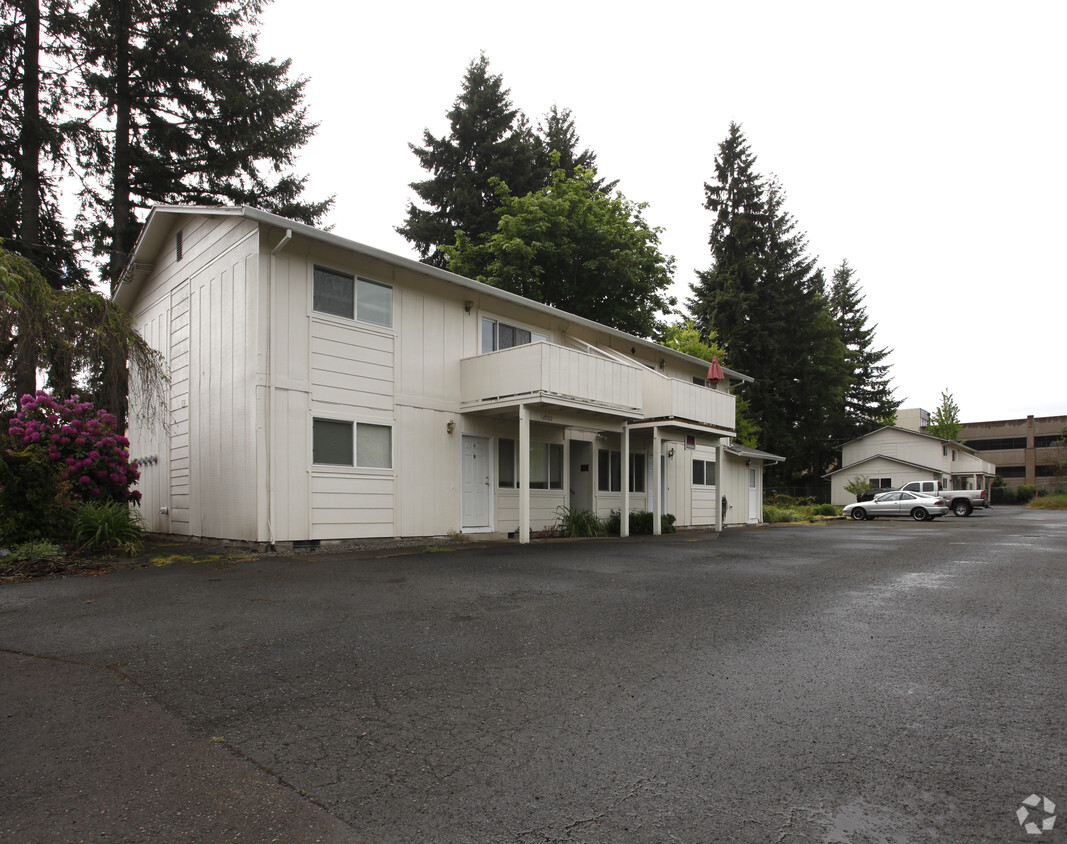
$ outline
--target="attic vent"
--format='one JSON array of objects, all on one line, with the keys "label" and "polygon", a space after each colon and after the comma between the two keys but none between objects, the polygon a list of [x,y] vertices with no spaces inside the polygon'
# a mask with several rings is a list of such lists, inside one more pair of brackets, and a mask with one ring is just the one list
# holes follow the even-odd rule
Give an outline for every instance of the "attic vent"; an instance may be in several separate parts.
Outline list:
[{"label": "attic vent", "polygon": [[183,230],[179,230],[176,234],[175,241],[175,252],[177,261],[181,261],[183,257]]}]

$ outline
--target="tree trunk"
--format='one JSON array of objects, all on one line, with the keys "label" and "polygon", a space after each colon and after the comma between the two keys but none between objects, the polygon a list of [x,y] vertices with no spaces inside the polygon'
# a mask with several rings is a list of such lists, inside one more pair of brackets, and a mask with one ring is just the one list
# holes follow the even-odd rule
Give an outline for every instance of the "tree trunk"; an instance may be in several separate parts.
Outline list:
[{"label": "tree trunk", "polygon": [[114,73],[115,138],[113,152],[112,193],[113,229],[111,255],[107,270],[113,290],[117,287],[119,276],[125,266],[131,244],[130,239],[130,127],[131,102],[129,78],[130,56],[131,0],[121,0],[117,5],[118,12],[115,31],[116,59]]},{"label": "tree trunk", "polygon": [[40,40],[40,10],[37,0],[24,0],[23,7],[25,18],[23,96],[23,118],[20,133],[20,174],[21,178],[19,252],[40,268],[40,211],[41,181],[39,164],[42,139],[40,108],[40,72],[39,62]]}]

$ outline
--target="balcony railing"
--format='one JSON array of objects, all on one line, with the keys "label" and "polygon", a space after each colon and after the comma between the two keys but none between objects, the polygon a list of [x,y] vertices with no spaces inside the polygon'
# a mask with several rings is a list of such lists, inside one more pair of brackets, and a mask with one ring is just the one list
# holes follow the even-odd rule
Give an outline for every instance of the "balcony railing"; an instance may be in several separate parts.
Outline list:
[{"label": "balcony railing", "polygon": [[542,342],[520,346],[463,359],[461,363],[461,401],[465,409],[492,404],[516,404],[526,398],[542,400],[556,398],[566,402],[598,406],[615,413],[624,412],[637,418],[641,415],[642,399],[642,373],[639,368],[584,352]]},{"label": "balcony railing", "polygon": [[645,418],[675,418],[726,429],[733,430],[735,425],[735,398],[731,394],[673,378],[666,378],[655,372],[645,370],[644,399],[643,414]]},{"label": "balcony railing", "polygon": [[735,426],[735,398],[730,394],[662,375],[639,365],[629,364],[599,355],[546,343],[534,343],[463,359],[461,363],[461,400],[464,410],[521,403],[525,401],[558,401],[600,408],[614,415],[626,415],[633,419],[674,418],[730,430]]}]

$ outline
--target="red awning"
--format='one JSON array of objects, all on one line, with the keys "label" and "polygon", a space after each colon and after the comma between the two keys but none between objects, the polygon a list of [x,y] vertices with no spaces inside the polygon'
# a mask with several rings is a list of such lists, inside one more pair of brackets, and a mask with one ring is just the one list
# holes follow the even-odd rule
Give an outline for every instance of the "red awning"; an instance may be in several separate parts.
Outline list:
[{"label": "red awning", "polygon": [[718,382],[725,380],[725,375],[723,369],[719,363],[717,355],[715,355],[709,367],[707,379],[713,386],[717,386]]}]

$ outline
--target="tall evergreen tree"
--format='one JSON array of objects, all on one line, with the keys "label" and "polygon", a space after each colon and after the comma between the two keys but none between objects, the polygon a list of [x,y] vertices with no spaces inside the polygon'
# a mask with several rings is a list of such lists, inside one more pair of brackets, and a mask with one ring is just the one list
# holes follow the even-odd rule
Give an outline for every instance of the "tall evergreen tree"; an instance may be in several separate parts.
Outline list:
[{"label": "tall evergreen tree", "polygon": [[[587,147],[579,153],[580,140],[570,108],[561,110],[554,104],[537,128],[543,143],[540,165],[545,171],[545,187],[552,182],[554,169],[561,169],[570,177],[574,177],[580,169],[598,171],[596,154]],[[617,187],[618,179],[609,183],[597,176],[593,182],[596,189],[609,195]],[[553,163],[552,153],[559,153],[558,165]]]},{"label": "tall evergreen tree", "polygon": [[875,325],[868,325],[868,316],[853,268],[844,260],[834,272],[829,298],[830,312],[837,326],[839,336],[845,347],[847,367],[849,371],[849,384],[836,421],[834,435],[838,442],[845,442],[870,432],[883,425],[892,424],[900,401],[894,397],[889,375],[889,366],[884,362],[890,353],[889,348],[875,348]]},{"label": "tall evergreen tree", "polygon": [[496,180],[505,184],[513,196],[522,196],[542,187],[545,182],[542,145],[520,111],[513,106],[500,75],[490,74],[488,59],[483,55],[469,66],[462,83],[462,90],[448,114],[450,128],[447,135],[438,138],[425,129],[422,146],[409,145],[431,178],[410,185],[428,209],[409,204],[406,222],[396,230],[414,244],[422,261],[442,268],[449,262],[441,247],[454,245],[457,231],[462,231],[470,241],[476,242],[495,231],[497,223],[496,211],[502,200],[494,186]]},{"label": "tall evergreen tree", "polygon": [[716,331],[733,367],[752,375],[756,381],[745,388],[750,416],[760,431],[760,446],[790,459],[780,472],[818,477],[830,459],[827,426],[831,411],[843,398],[846,381],[843,348],[826,306],[823,276],[809,252],[806,239],[784,207],[785,195],[777,181],[766,182],[755,170],[756,160],[738,124],[733,123],[715,161],[716,182],[705,185],[706,207],[717,214],[710,235],[712,268],[699,273],[688,308],[705,337]]},{"label": "tall evergreen tree", "polygon": [[71,69],[70,31],[75,19],[67,0],[49,0],[43,5],[33,0],[15,2],[0,0],[0,233],[11,250],[33,262],[52,286],[88,285],[88,275],[77,260],[72,240],[59,211],[58,180],[69,168],[72,145],[80,138],[79,124],[69,118],[70,91],[66,78]]},{"label": "tall evergreen tree", "polygon": [[254,27],[263,3],[258,0],[94,0],[82,22],[79,47],[87,61],[85,105],[95,114],[99,140],[87,162],[97,181],[84,195],[88,217],[96,221],[84,229],[97,252],[107,254],[105,274],[114,281],[140,231],[136,211],[154,203],[249,204],[312,224],[327,211],[333,200],[307,201],[301,196],[306,179],[289,171],[297,154],[316,129],[308,120],[303,100],[306,79],[290,79],[290,62],[258,57]]}]

